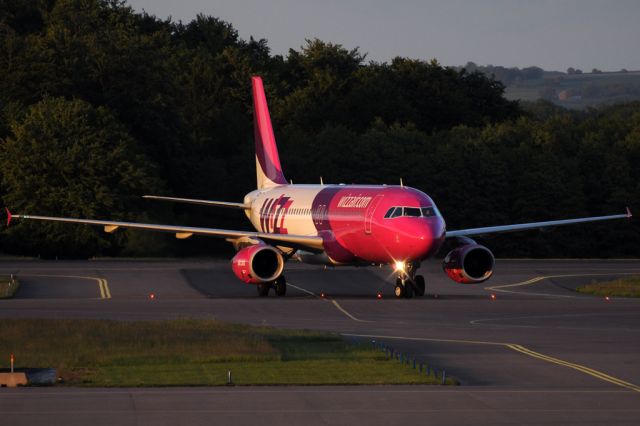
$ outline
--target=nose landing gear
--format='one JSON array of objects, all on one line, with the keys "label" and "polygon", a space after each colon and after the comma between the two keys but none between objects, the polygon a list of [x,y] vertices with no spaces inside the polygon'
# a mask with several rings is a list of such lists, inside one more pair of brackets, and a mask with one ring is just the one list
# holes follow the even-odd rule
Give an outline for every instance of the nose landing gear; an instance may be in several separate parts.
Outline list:
[{"label": "nose landing gear", "polygon": [[425,281],[423,275],[416,275],[416,272],[419,266],[419,263],[415,262],[414,263],[408,262],[403,270],[399,270],[395,286],[394,293],[397,298],[412,298],[414,294],[420,297],[425,295]]}]

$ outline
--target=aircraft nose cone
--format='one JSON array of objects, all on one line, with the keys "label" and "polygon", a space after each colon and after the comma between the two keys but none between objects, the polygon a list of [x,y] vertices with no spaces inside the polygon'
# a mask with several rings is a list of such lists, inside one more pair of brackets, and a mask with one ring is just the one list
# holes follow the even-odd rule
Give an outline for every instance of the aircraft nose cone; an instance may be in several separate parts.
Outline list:
[{"label": "aircraft nose cone", "polygon": [[444,240],[445,230],[444,221],[438,217],[425,222],[421,222],[415,231],[414,237],[415,245],[415,252],[412,256],[416,259],[423,259],[431,256],[438,251]]}]

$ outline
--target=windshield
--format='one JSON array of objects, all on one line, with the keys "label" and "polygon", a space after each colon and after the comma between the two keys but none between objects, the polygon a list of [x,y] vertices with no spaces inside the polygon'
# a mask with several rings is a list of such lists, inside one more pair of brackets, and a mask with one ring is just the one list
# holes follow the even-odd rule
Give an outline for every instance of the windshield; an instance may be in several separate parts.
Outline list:
[{"label": "windshield", "polygon": [[384,218],[393,218],[402,216],[405,217],[430,217],[439,216],[435,206],[429,207],[407,207],[393,206],[385,213]]}]

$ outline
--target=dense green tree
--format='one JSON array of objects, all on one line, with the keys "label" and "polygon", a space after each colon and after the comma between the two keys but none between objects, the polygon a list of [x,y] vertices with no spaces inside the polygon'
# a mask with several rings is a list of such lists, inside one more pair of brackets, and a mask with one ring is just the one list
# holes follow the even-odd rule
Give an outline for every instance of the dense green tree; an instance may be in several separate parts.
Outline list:
[{"label": "dense green tree", "polygon": [[[95,108],[83,101],[58,98],[46,98],[29,108],[25,117],[12,123],[10,136],[3,141],[0,156],[0,167],[3,171],[2,184],[8,190],[3,201],[20,213],[81,217],[125,219],[135,218],[134,212],[139,210],[139,195],[148,191],[158,190],[160,186],[149,160],[136,151],[134,142],[125,129],[105,107]],[[15,252],[37,253],[46,256],[60,255],[85,256],[101,253],[112,253],[123,241],[105,237],[98,228],[50,223],[28,222],[11,229],[7,244]]]},{"label": "dense green tree", "polygon": [[[548,102],[519,104],[505,99],[503,83],[540,78],[541,69],[533,67],[522,69],[470,64],[463,68],[444,67],[435,60],[396,58],[389,63],[368,62],[364,52],[315,39],[283,56],[271,54],[266,39],[241,39],[232,24],[215,17],[200,15],[185,24],[135,12],[122,0],[0,0],[0,191],[3,202],[19,212],[106,218],[136,218],[147,221],[247,229],[247,221],[235,211],[217,211],[195,206],[141,203],[138,196],[148,192],[214,199],[238,200],[255,186],[250,76],[263,76],[285,173],[297,183],[327,182],[397,184],[399,179],[430,194],[444,212],[450,229],[616,212],[628,205],[640,212],[640,102],[571,113]],[[70,256],[105,254],[193,254],[219,252],[229,246],[223,241],[203,238],[177,242],[153,234],[120,232],[108,237],[97,229],[27,222],[0,234],[0,250],[15,253]],[[640,226],[621,222],[493,237],[488,243],[500,256],[639,256]]]}]

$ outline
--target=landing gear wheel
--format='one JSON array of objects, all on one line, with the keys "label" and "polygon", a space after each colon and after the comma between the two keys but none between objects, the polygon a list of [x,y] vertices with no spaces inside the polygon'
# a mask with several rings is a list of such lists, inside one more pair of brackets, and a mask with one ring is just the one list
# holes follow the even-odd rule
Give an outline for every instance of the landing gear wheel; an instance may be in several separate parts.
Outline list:
[{"label": "landing gear wheel", "polygon": [[397,298],[401,298],[404,297],[405,291],[405,287],[400,283],[396,283],[396,285],[394,291],[395,295]]},{"label": "landing gear wheel", "polygon": [[276,295],[279,296],[285,296],[287,287],[286,284],[286,280],[284,275],[282,275],[276,279],[273,284],[275,291]]},{"label": "landing gear wheel", "polygon": [[268,296],[269,291],[271,287],[271,284],[269,283],[264,283],[257,285],[257,287],[258,294],[260,297],[264,297]]},{"label": "landing gear wheel", "polygon": [[416,296],[420,296],[420,297],[424,296],[425,292],[425,280],[423,276],[421,275],[417,275],[414,280],[415,286],[415,292]]},{"label": "landing gear wheel", "polygon": [[404,285],[404,294],[405,298],[409,299],[413,297],[414,290],[413,285],[414,284],[407,280]]}]

